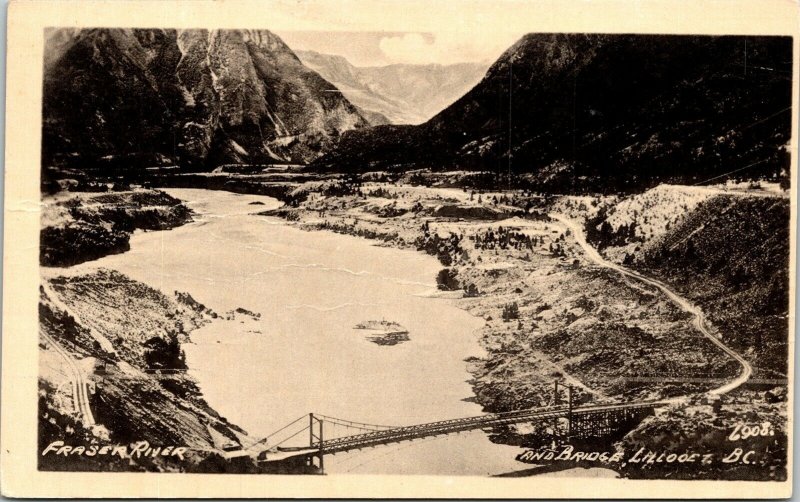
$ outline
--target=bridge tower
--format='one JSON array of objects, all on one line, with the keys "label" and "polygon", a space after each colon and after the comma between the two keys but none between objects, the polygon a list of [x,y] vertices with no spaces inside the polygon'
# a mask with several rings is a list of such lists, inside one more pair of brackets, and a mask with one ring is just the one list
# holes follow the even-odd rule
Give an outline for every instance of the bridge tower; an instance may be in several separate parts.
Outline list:
[{"label": "bridge tower", "polygon": [[573,386],[570,384],[567,389],[568,389],[568,411],[567,418],[568,424],[567,435],[567,439],[571,439],[572,435],[573,423]]},{"label": "bridge tower", "polygon": [[[573,436],[573,409],[574,405],[573,394],[573,385],[567,383],[566,387],[567,393],[567,410],[566,417],[567,421],[566,428],[566,438],[569,439]],[[559,381],[558,380],[554,380],[553,406],[557,407],[561,405],[561,401]],[[555,435],[561,435],[559,423],[559,418],[555,418],[554,421],[553,430]]]},{"label": "bridge tower", "polygon": [[[557,407],[561,405],[561,399],[559,383],[558,379],[554,379],[554,387],[552,403],[553,407]],[[561,436],[562,425],[561,422],[561,418],[557,416],[553,418],[552,422],[553,438]]]},{"label": "bridge tower", "polygon": [[[324,438],[323,431],[323,420],[315,417],[313,413],[309,413],[309,447],[318,447],[318,452],[314,455],[308,457],[309,466],[316,467],[318,468],[320,474],[324,474],[324,465],[323,442]],[[318,460],[318,465],[313,464],[315,456]]]}]

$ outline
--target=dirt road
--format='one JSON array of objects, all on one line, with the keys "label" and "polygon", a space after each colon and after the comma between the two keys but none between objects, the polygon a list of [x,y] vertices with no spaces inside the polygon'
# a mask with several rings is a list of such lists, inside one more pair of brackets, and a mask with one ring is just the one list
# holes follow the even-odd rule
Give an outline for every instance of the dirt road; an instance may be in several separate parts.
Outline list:
[{"label": "dirt road", "polygon": [[71,383],[74,409],[82,419],[85,426],[90,427],[96,424],[91,409],[88,397],[88,385],[83,372],[78,366],[71,355],[55,340],[46,334],[40,331],[40,335],[46,340],[50,347],[58,353],[64,360],[71,376]]},{"label": "dirt road", "polygon": [[613,269],[621,274],[658,288],[662,292],[684,311],[688,312],[694,316],[692,325],[714,344],[740,364],[741,370],[738,376],[733,380],[717,388],[710,390],[709,394],[718,395],[727,393],[737,388],[746,382],[752,374],[752,367],[743,357],[726,345],[710,332],[706,324],[704,313],[697,307],[671,289],[663,283],[657,280],[649,278],[603,258],[596,249],[587,242],[583,233],[583,229],[575,222],[563,215],[552,213],[548,215],[569,229],[577,242],[591,261],[602,267]]}]

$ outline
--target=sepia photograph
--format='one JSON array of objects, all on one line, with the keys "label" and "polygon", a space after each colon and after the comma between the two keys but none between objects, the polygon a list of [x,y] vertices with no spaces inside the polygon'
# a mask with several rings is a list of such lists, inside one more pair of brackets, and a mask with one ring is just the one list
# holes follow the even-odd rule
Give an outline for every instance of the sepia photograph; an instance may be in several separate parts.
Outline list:
[{"label": "sepia photograph", "polygon": [[38,216],[38,276],[24,279],[38,287],[38,356],[29,362],[37,383],[35,469],[41,473],[182,473],[335,478],[351,474],[492,478],[494,483],[599,480],[758,482],[766,489],[791,482],[795,148],[793,137],[795,40],[789,35],[510,30],[490,35],[467,31],[454,20],[448,31],[287,29],[286,24],[236,27],[48,25],[41,30],[42,58],[27,62],[41,71],[38,143]]}]

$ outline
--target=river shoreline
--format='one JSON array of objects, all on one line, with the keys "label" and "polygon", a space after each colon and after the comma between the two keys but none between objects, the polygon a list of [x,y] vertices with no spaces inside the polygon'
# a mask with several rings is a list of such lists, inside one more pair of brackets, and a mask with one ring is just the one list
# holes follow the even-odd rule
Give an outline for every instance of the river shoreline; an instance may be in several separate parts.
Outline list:
[{"label": "river shoreline", "polygon": [[[729,356],[695,326],[698,319],[658,288],[611,271],[594,268],[566,226],[543,215],[553,209],[585,207],[582,218],[588,218],[597,199],[565,196],[546,201],[535,196],[526,201],[534,210],[522,218],[517,215],[526,202],[523,192],[475,192],[464,189],[432,188],[381,182],[365,182],[351,188],[351,193],[332,199],[310,191],[303,202],[265,214],[279,216],[309,231],[326,230],[370,239],[382,246],[414,249],[437,256],[443,267],[436,280],[440,288],[462,297],[456,304],[486,321],[480,340],[489,357],[470,362],[476,399],[489,413],[546,405],[553,399],[552,380],[575,387],[579,402],[644,401],[686,396],[628,433],[615,447],[620,451],[644,447],[665,448],[655,437],[670,428],[714,437],[707,445],[717,453],[726,448],[725,432],[735,427],[748,402],[753,416],[776,425],[774,445],[758,444],[764,459],[759,471],[770,479],[785,479],[786,401],[780,387],[754,382],[731,392],[730,387],[742,381],[740,362]],[[735,480],[743,472],[720,463],[699,468],[680,469],[670,474],[686,480],[717,476]],[[513,428],[500,441],[535,447],[541,444],[541,429]],[[619,470],[625,478],[657,478],[667,473],[629,465]],[[724,388],[718,406],[703,398],[704,392]],[[681,187],[669,187],[681,203]],[[494,216],[475,210],[488,207]]]},{"label": "river shoreline", "polygon": [[[465,349],[460,349],[475,342],[469,342],[470,334],[478,328],[480,324],[475,324],[472,317],[453,307],[447,307],[441,303],[449,301],[426,298],[435,287],[434,277],[437,269],[432,260],[414,252],[404,251],[399,252],[377,249],[358,240],[352,240],[338,236],[328,238],[318,235],[300,247],[312,253],[309,257],[312,267],[304,272],[302,268],[293,267],[286,269],[293,281],[298,274],[319,273],[332,273],[324,270],[330,270],[337,275],[350,270],[330,285],[338,288],[339,281],[346,278],[362,282],[368,281],[354,290],[372,297],[390,292],[396,296],[398,290],[405,291],[404,296],[388,302],[383,306],[371,306],[364,300],[353,305],[354,313],[345,313],[352,320],[339,322],[319,321],[324,325],[337,325],[343,327],[341,343],[350,344],[355,342],[360,351],[365,351],[367,358],[360,364],[368,363],[367,367],[361,368],[363,375],[343,375],[346,380],[353,380],[353,384],[347,384],[354,389],[345,393],[356,397],[359,388],[369,403],[382,394],[368,391],[369,385],[365,379],[379,371],[389,376],[388,381],[397,380],[397,390],[385,389],[383,393],[388,397],[407,394],[413,396],[408,392],[415,387],[410,385],[407,378],[400,378],[403,374],[420,375],[417,379],[420,383],[434,381],[451,381],[453,389],[448,390],[440,385],[437,390],[439,395],[431,395],[429,400],[423,400],[406,409],[414,412],[401,419],[400,423],[416,423],[454,416],[480,414],[480,409],[469,400],[469,385],[465,382],[469,377],[465,365],[456,354]],[[257,362],[245,363],[240,359],[247,356],[236,351],[237,338],[243,343],[251,343],[255,341],[268,341],[278,335],[261,326],[250,334],[248,325],[253,325],[253,319],[240,326],[238,319],[225,319],[224,312],[238,310],[251,312],[254,317],[262,315],[278,325],[288,326],[285,321],[277,322],[278,311],[255,307],[246,300],[254,296],[237,290],[233,295],[217,294],[230,288],[212,291],[192,286],[193,274],[178,274],[182,277],[176,280],[175,274],[179,270],[174,266],[149,266],[146,256],[156,257],[161,262],[171,260],[170,256],[164,255],[162,249],[174,246],[162,243],[164,238],[177,239],[190,244],[192,250],[203,249],[202,245],[191,233],[202,232],[203,238],[213,238],[218,242],[220,237],[228,238],[224,232],[230,232],[234,221],[242,219],[264,221],[264,217],[252,216],[248,214],[264,209],[261,204],[251,204],[248,198],[237,198],[237,205],[241,208],[234,211],[234,215],[219,221],[221,226],[214,227],[217,222],[217,217],[204,216],[202,210],[196,211],[196,219],[191,225],[178,228],[162,235],[155,233],[139,233],[133,236],[131,250],[125,254],[108,256],[95,262],[88,262],[70,269],[70,274],[82,275],[98,268],[104,268],[121,271],[135,281],[158,286],[163,291],[169,291],[173,289],[181,293],[175,295],[184,298],[184,303],[201,312],[209,319],[204,325],[187,332],[186,341],[192,340],[190,344],[182,346],[187,352],[188,374],[194,374],[199,370],[204,378],[200,378],[200,391],[213,409],[222,410],[225,416],[234,423],[241,425],[250,432],[251,437],[263,435],[277,427],[283,419],[273,411],[272,425],[254,423],[236,412],[236,406],[248,400],[234,397],[220,398],[209,385],[209,381],[228,381],[238,387],[249,379],[209,378],[216,370],[192,363],[197,356],[196,352],[205,346],[214,353],[214,357],[219,359],[219,350],[235,350],[228,356],[222,357],[234,357],[240,360],[236,363],[223,362],[221,368],[248,367],[257,367]],[[411,343],[391,347],[379,346],[365,339],[353,327],[361,322],[380,318],[381,309],[386,309],[387,313],[396,308],[397,303],[411,309],[405,315],[409,319],[401,319],[402,323],[412,333],[413,339]],[[362,251],[342,254],[343,258],[368,252],[376,256],[391,256],[396,268],[388,274],[392,277],[387,283],[383,277],[386,272],[378,259],[367,259],[365,263],[374,263],[375,270],[358,268],[363,267],[364,263],[342,261],[344,262],[319,265],[321,256],[333,256],[326,248],[320,249],[321,255],[316,256],[311,242],[329,242],[333,249],[340,249],[345,242],[350,243]],[[277,255],[267,246],[264,240],[260,246],[257,240],[231,233],[231,237],[244,239],[251,247],[258,248],[263,255],[276,257],[287,253],[282,244],[276,244],[281,250]],[[305,321],[315,323],[315,318],[324,319],[329,308],[322,302],[320,310],[312,310],[303,314]],[[308,233],[287,228],[282,232],[289,232],[288,242],[293,242],[300,238],[307,239]],[[430,370],[434,368],[438,374],[443,371],[461,373],[461,376],[441,378],[445,375],[425,377]],[[285,222],[278,220],[265,226],[260,222],[262,230],[280,229],[285,227]],[[398,359],[394,364],[397,368],[397,377],[393,377],[385,370],[393,365],[383,361],[387,356],[391,360]],[[313,410],[321,404],[318,399],[314,399],[307,405],[300,405],[303,412]],[[289,315],[296,316],[298,307],[307,308],[291,300]],[[284,383],[283,391],[296,400],[301,392],[287,388]],[[453,354],[447,358],[451,361],[443,365],[441,361],[434,363],[432,358]],[[513,465],[513,453],[500,455],[499,460],[503,459]],[[356,416],[344,410],[345,417],[371,419],[361,413]],[[461,357],[475,357],[481,355],[469,349]],[[423,319],[434,319],[434,311],[440,318],[439,323],[424,322]],[[452,403],[451,410],[441,410],[441,403]],[[384,405],[377,404],[376,409],[390,408],[390,402],[386,401]],[[356,400],[352,406],[356,409],[367,409]],[[327,303],[333,307],[340,302],[332,297]],[[330,462],[328,469],[335,472],[337,462]],[[283,269],[281,264],[272,267],[274,273]],[[491,444],[485,437],[480,442],[490,448]],[[407,262],[407,265],[398,267],[397,259]],[[182,255],[180,260],[194,260],[191,256]],[[445,337],[431,335],[438,333],[453,333]],[[453,315],[462,320],[454,324],[451,319]],[[408,350],[411,346],[415,355],[404,355]],[[242,272],[232,272],[230,278],[240,276]],[[274,410],[284,414],[295,413],[295,411]],[[385,417],[377,416],[373,420],[385,422]],[[227,402],[234,403],[234,407],[218,405]],[[170,277],[159,275],[165,270],[169,271]],[[223,198],[230,198],[230,194],[218,193]],[[81,303],[75,299],[70,305],[77,306]],[[330,311],[338,317],[340,309]],[[216,340],[209,340],[215,336],[215,329],[219,335]],[[296,356],[292,356],[290,362],[296,363]],[[375,362],[367,362],[372,358],[379,357]],[[435,465],[431,465],[430,471],[435,472]],[[398,272],[407,268],[408,274]],[[418,395],[423,397],[427,395],[420,391]],[[148,275],[151,271],[156,271],[156,275]],[[447,316],[443,316],[443,312],[452,312]],[[298,328],[285,328],[291,332]],[[459,325],[465,326],[461,329],[453,327]],[[271,364],[276,364],[273,354]],[[321,351],[329,354],[332,349]],[[201,272],[197,277],[206,277]],[[231,328],[236,329],[236,333],[230,332]],[[257,352],[249,348],[246,352]],[[354,365],[359,368],[357,358]],[[314,352],[305,351],[309,356]],[[449,347],[449,351],[444,350],[445,346]],[[398,361],[407,361],[398,365]],[[153,252],[146,251],[152,247]],[[236,260],[243,263],[247,260]],[[421,262],[426,264],[420,268]],[[78,308],[86,308],[85,304]],[[468,325],[464,325],[464,321],[468,321]],[[219,234],[216,228],[224,234]],[[295,343],[301,340],[295,338]]]},{"label": "river shoreline", "polygon": [[[473,208],[484,206],[465,190],[436,190],[370,182],[358,188],[358,194],[347,194],[347,187],[338,187],[336,196],[328,196],[330,185],[297,186],[280,189],[287,204],[266,209],[251,205],[247,211],[282,218],[281,224],[318,235],[341,233],[366,238],[382,246],[434,255],[440,264],[428,272],[429,279],[414,280],[434,286],[430,278],[435,277],[440,294],[425,292],[423,296],[449,296],[458,308],[483,321],[477,326],[484,355],[468,357],[469,387],[481,409],[463,415],[544,406],[553,401],[552,384],[558,380],[562,386],[573,385],[577,402],[611,402],[616,400],[653,399],[703,391],[698,384],[671,385],[631,384],[627,376],[631,370],[625,359],[674,352],[676,357],[667,357],[672,373],[683,371],[681,355],[690,347],[718,369],[718,374],[734,373],[711,347],[705,347],[691,332],[690,321],[658,294],[599,270],[592,270],[564,227],[540,214],[520,218],[518,205],[503,204],[504,194],[483,194],[487,204],[492,196],[499,202],[479,211]],[[514,427],[500,434],[513,444],[533,446],[544,431]],[[633,337],[637,339],[637,353],[629,353],[624,349],[609,359],[608,347],[622,348]],[[605,343],[594,334],[599,328],[612,339]],[[386,466],[387,472],[406,472],[396,463]],[[164,278],[151,277],[146,283],[163,283]],[[564,345],[563,340],[576,336],[567,333],[577,333],[578,339]],[[654,370],[645,360],[639,367]],[[636,471],[627,471],[626,476],[638,477]],[[434,449],[424,454],[436,459]],[[421,416],[411,421],[425,421]],[[182,290],[192,293],[191,286]]]},{"label": "river shoreline", "polygon": [[40,262],[41,266],[64,267],[98,259],[110,254],[123,253],[130,249],[130,237],[137,230],[155,231],[175,228],[192,221],[191,211],[178,200],[170,197],[162,191],[144,189],[132,190],[128,186],[126,190],[87,192],[66,192],[44,197],[40,235]]}]

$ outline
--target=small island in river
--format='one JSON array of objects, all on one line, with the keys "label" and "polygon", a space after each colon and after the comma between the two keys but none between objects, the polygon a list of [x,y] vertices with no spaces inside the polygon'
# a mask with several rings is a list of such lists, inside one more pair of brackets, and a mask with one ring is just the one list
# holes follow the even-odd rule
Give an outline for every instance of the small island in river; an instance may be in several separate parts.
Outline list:
[{"label": "small island in river", "polygon": [[357,324],[353,329],[366,330],[370,332],[366,339],[376,344],[392,346],[409,341],[408,330],[399,324],[395,322],[383,320],[371,320],[363,322]]}]

